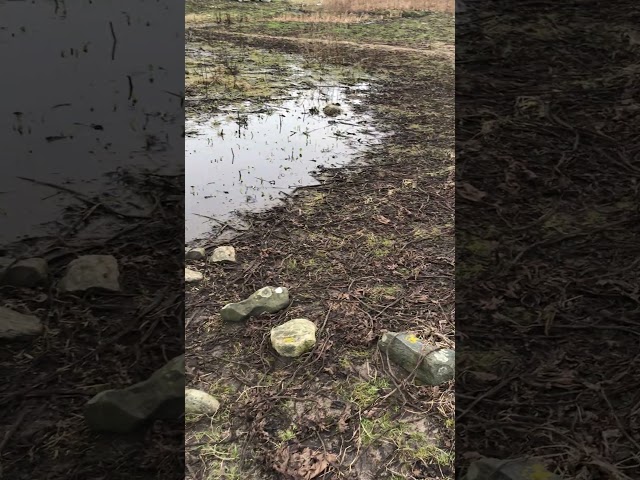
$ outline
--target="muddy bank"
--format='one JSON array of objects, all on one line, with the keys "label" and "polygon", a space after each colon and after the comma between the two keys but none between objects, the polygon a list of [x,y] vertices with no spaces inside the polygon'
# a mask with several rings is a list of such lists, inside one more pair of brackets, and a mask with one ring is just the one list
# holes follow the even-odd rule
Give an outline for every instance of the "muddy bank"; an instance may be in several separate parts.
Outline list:
[{"label": "muddy bank", "polygon": [[[188,417],[187,449],[190,477],[239,475],[252,479],[278,478],[295,465],[327,461],[325,478],[355,475],[361,478],[453,478],[453,386],[421,387],[404,382],[375,346],[380,335],[387,330],[411,330],[442,348],[453,344],[453,302],[453,72],[448,63],[427,63],[424,57],[405,52],[376,61],[363,61],[362,52],[335,46],[330,58],[339,64],[364,64],[383,79],[377,92],[366,99],[377,120],[392,134],[378,147],[363,152],[364,164],[341,168],[326,168],[314,187],[302,188],[272,209],[247,217],[252,227],[233,240],[237,255],[236,264],[215,264],[194,260],[188,266],[205,274],[203,283],[187,287],[187,367],[189,385],[209,392],[222,402],[215,418]],[[223,326],[218,312],[225,303],[239,301],[265,285],[283,285],[291,291],[292,303],[285,311],[272,315],[265,314],[234,327]],[[271,328],[293,318],[308,318],[319,326],[315,350],[299,359],[285,361],[270,349],[267,339]],[[275,40],[268,47],[286,52],[304,50],[292,40]]]}]

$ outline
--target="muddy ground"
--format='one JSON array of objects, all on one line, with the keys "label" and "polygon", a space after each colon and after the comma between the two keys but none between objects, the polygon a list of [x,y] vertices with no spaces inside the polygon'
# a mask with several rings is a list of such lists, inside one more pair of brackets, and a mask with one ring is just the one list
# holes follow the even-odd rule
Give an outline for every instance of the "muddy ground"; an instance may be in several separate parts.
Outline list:
[{"label": "muddy ground", "polygon": [[[192,268],[205,272],[205,283],[186,289],[187,384],[210,392],[222,402],[222,409],[212,418],[187,417],[187,479],[349,478],[360,479],[453,479],[454,425],[453,384],[417,388],[377,350],[376,343],[383,331],[412,330],[438,346],[453,346],[454,336],[454,94],[452,49],[443,44],[420,49],[415,43],[416,34],[385,43],[388,25],[381,21],[367,27],[367,45],[356,46],[360,38],[345,36],[343,42],[300,40],[308,26],[291,21],[285,36],[273,18],[284,8],[300,8],[280,2],[248,6],[234,2],[216,2],[221,21],[206,25],[187,25],[187,46],[204,45],[220,58],[237,48],[271,58],[284,54],[300,54],[318,68],[361,70],[376,79],[365,106],[372,111],[377,127],[389,133],[383,144],[366,152],[364,164],[340,169],[323,169],[317,184],[297,190],[275,209],[244,218],[251,228],[232,239],[238,255],[237,264],[223,265],[190,262]],[[201,99],[203,84],[186,84],[191,114],[214,111],[223,101],[240,103],[245,97],[255,101],[276,91],[266,81],[268,92],[252,93],[252,76],[221,69],[217,82],[207,82],[209,99]],[[225,303],[241,300],[266,284],[288,286],[293,301],[285,311],[252,319],[239,326],[222,326],[218,312]],[[307,317],[319,325],[316,349],[296,360],[283,360],[272,351],[268,340],[271,327],[294,317]],[[438,29],[432,29],[431,13],[411,20],[420,37],[441,36],[444,23],[447,43],[452,44],[454,20],[439,16]],[[262,36],[236,35],[233,18],[241,8],[244,33],[259,32]],[[206,14],[207,2],[197,2],[198,14]],[[207,243],[209,250],[224,241],[213,237]],[[232,86],[234,82],[245,81],[244,90]],[[277,85],[277,66],[269,69]],[[404,47],[392,50],[379,44]]]},{"label": "muddy ground", "polygon": [[[182,283],[182,224],[184,216],[184,176],[125,174],[120,177],[122,185],[149,201],[153,208],[129,218],[112,212],[109,208],[115,202],[107,197],[85,198],[68,209],[52,230],[56,234],[24,240],[4,247],[2,254],[18,258],[45,257],[49,263],[51,284],[36,288],[0,287],[0,299],[3,306],[38,316],[44,324],[44,335],[22,341],[3,340],[0,350],[0,369],[3,381],[0,390],[0,453],[2,457],[0,477],[10,479],[92,479],[105,478],[124,479],[182,478],[184,467],[184,430],[182,420],[159,422],[132,435],[106,435],[93,433],[86,426],[83,415],[84,404],[100,391],[125,387],[145,379],[169,360],[184,351],[182,335],[184,307],[182,293],[176,286]],[[121,292],[62,294],[55,289],[69,262],[78,256],[90,254],[114,255],[119,263]],[[51,187],[52,191],[69,196],[67,191]]]}]

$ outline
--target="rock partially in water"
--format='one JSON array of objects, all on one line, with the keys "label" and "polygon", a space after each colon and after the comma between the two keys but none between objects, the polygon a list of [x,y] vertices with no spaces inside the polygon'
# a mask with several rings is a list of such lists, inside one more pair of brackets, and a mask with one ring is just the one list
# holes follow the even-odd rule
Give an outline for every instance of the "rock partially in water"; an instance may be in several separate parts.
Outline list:
[{"label": "rock partially in water", "polygon": [[43,330],[43,326],[40,320],[36,316],[22,314],[8,308],[0,307],[0,338],[19,338],[29,336],[39,335]]},{"label": "rock partially in water", "polygon": [[259,315],[263,313],[274,313],[279,311],[286,307],[289,303],[289,293],[287,288],[266,286],[252,294],[251,296],[241,302],[227,304],[222,308],[220,313],[223,320],[230,322],[237,322],[242,321],[252,316]]},{"label": "rock partially in water", "polygon": [[200,272],[186,268],[185,269],[185,282],[188,283],[194,283],[202,281],[204,279],[204,275]]},{"label": "rock partially in water", "polygon": [[342,113],[342,109],[339,104],[327,104],[323,109],[323,113],[328,116],[332,117],[336,117]]},{"label": "rock partially in water", "polygon": [[133,431],[153,420],[161,419],[170,420],[177,420],[183,415],[185,406],[185,378],[184,355],[180,355],[155,372],[146,380],[123,389],[107,390],[96,395],[86,404],[84,412],[86,422],[92,430],[102,432],[125,433]]},{"label": "rock partially in water", "polygon": [[206,253],[204,248],[193,248],[191,249],[187,249],[185,253],[185,259],[190,260],[202,260],[206,257]]},{"label": "rock partially in water", "polygon": [[200,414],[213,415],[218,411],[220,404],[218,400],[209,394],[200,390],[194,389],[185,389],[185,413],[190,414]]},{"label": "rock partially in water", "polygon": [[66,274],[60,282],[59,287],[61,291],[65,292],[84,291],[92,288],[96,288],[114,291],[120,291],[118,262],[112,255],[86,255],[73,260],[68,266]]},{"label": "rock partially in water", "polygon": [[455,370],[455,351],[450,349],[438,349],[428,346],[425,342],[409,332],[386,332],[378,342],[379,349],[388,354],[391,360],[408,372],[415,372],[415,378],[418,383],[430,385],[439,385],[453,379]]},{"label": "rock partially in water", "polygon": [[493,458],[484,458],[471,464],[463,480],[483,480],[487,479],[498,480],[561,480],[561,477],[550,472],[546,468],[540,461],[534,460],[501,460]]},{"label": "rock partially in water", "polygon": [[236,262],[236,254],[234,246],[221,246],[216,248],[208,260],[213,263],[222,262]]},{"label": "rock partially in water", "polygon": [[49,274],[47,261],[43,258],[31,258],[29,259],[21,260],[14,263],[7,268],[3,277],[3,283],[14,286],[21,287],[27,287],[31,288],[48,283]]},{"label": "rock partially in water", "polygon": [[279,326],[272,328],[271,333],[271,342],[274,349],[281,355],[285,357],[297,357],[309,351],[315,346],[316,340],[315,336],[317,328],[315,324],[308,319],[301,318],[291,320]]}]

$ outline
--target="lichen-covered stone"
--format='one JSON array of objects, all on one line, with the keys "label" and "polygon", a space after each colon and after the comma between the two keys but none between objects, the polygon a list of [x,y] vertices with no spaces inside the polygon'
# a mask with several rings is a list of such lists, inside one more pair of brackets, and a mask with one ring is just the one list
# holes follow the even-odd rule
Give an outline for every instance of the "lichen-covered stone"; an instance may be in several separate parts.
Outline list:
[{"label": "lichen-covered stone", "polygon": [[234,246],[218,246],[214,251],[210,257],[209,261],[214,263],[221,262],[236,262],[236,254]]},{"label": "lichen-covered stone", "polygon": [[185,269],[185,282],[188,283],[194,283],[202,281],[204,279],[204,275],[200,272],[186,268]]},{"label": "lichen-covered stone", "polygon": [[36,316],[22,314],[8,308],[0,307],[0,338],[18,338],[28,336],[32,336],[40,334],[43,330],[43,326],[40,320]]},{"label": "lichen-covered stone", "polygon": [[380,349],[388,354],[391,360],[408,372],[414,372],[417,383],[432,385],[438,385],[453,379],[455,371],[455,351],[450,349],[438,349],[428,346],[425,342],[409,332],[386,332],[381,338],[378,343]]},{"label": "lichen-covered stone", "polygon": [[209,394],[200,390],[194,389],[185,389],[185,413],[190,414],[200,414],[213,415],[218,411],[220,404],[218,400]]},{"label": "lichen-covered stone", "polygon": [[259,315],[263,313],[274,313],[283,309],[289,304],[289,296],[288,289],[284,287],[275,287],[268,286],[259,290],[246,299],[241,302],[227,304],[222,308],[220,313],[223,320],[230,322],[237,322],[242,321],[252,316]]},{"label": "lichen-covered stone", "polygon": [[95,396],[86,404],[84,412],[86,422],[92,430],[103,432],[124,433],[135,430],[152,420],[161,419],[178,419],[183,415],[185,406],[185,377],[184,354],[173,359],[164,366],[155,372],[146,380],[133,385],[127,388],[103,391]]},{"label": "lichen-covered stone", "polygon": [[60,282],[59,289],[64,292],[84,291],[92,288],[96,288],[114,291],[120,291],[118,262],[112,255],[86,255],[73,260],[68,266],[66,274]]},{"label": "lichen-covered stone", "polygon": [[43,258],[30,258],[23,260],[17,261],[7,268],[3,278],[3,283],[20,287],[34,287],[48,283],[48,262]]},{"label": "lichen-covered stone", "polygon": [[272,328],[271,333],[271,342],[274,349],[281,355],[287,357],[297,357],[310,350],[314,347],[316,340],[315,336],[317,328],[315,324],[307,319],[302,318],[291,320],[279,326]]},{"label": "lichen-covered stone", "polygon": [[493,458],[484,458],[471,464],[463,480],[483,480],[491,478],[493,480],[561,480],[561,477],[550,472],[540,461],[534,460],[501,460]]}]

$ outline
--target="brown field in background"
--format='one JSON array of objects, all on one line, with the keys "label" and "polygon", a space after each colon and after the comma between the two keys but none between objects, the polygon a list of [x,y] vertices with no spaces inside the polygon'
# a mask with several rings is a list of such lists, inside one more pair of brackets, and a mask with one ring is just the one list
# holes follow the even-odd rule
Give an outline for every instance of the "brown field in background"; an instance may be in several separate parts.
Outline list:
[{"label": "brown field in background", "polygon": [[322,3],[322,10],[326,12],[347,14],[349,13],[378,12],[382,10],[389,10],[408,11],[415,10],[420,11],[431,10],[436,11],[455,12],[454,0],[324,0],[316,3]]}]

